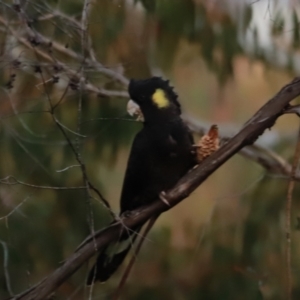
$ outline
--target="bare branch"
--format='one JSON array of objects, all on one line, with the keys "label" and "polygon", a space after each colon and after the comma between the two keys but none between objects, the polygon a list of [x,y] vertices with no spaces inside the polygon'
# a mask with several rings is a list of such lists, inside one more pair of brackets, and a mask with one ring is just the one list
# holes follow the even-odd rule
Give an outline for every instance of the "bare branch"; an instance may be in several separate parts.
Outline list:
[{"label": "bare branch", "polygon": [[[58,52],[76,60],[85,61],[85,64],[87,67],[94,68],[100,73],[119,82],[124,86],[128,86],[129,80],[125,76],[109,68],[104,67],[100,62],[96,60],[95,56],[92,56],[92,59],[84,59],[84,57],[78,53],[72,50],[68,49],[63,45],[55,41],[49,40],[51,39],[44,37],[41,33],[33,32],[27,25],[26,27],[30,36],[34,39],[38,41],[39,44],[49,45],[51,42],[51,47]],[[32,43],[29,43],[26,39],[22,37],[15,31],[11,28],[4,18],[0,17],[0,21],[10,32],[14,36],[24,45],[32,50]],[[39,53],[44,57],[42,58],[49,60],[53,63],[53,58],[45,52],[39,49]],[[21,18],[26,25],[25,18],[24,13]],[[81,28],[81,32],[85,31],[84,28]]]},{"label": "bare branch", "polygon": [[29,198],[30,197],[26,197],[25,199],[16,206],[6,215],[2,217],[0,217],[0,220],[6,220],[6,222],[8,218],[23,205]]},{"label": "bare branch", "polygon": [[[291,165],[284,159],[279,155],[273,151],[259,145],[255,144],[243,148],[239,152],[240,155],[257,163],[267,170],[271,174],[278,175],[282,175],[283,178],[289,178],[291,170]],[[204,122],[200,122],[187,115],[184,115],[184,119],[187,124],[192,131],[198,134],[202,135],[206,132],[209,127]],[[221,143],[225,143],[229,140],[228,131],[231,132],[232,130],[224,130],[224,134],[221,129]],[[284,110],[283,114],[290,113],[296,113],[292,110],[293,106],[288,106],[288,108]],[[300,172],[296,172],[294,178],[296,181],[300,181]],[[222,129],[222,126],[219,127]]]},{"label": "bare branch", "polygon": [[7,177],[0,179],[0,184],[11,185],[16,185],[18,184],[33,188],[40,189],[59,190],[72,190],[83,189],[87,188],[85,186],[71,187],[64,187],[46,186],[37,185],[26,183],[17,179],[13,176],[7,176]]},{"label": "bare branch", "polygon": [[286,222],[285,226],[286,234],[286,258],[285,256],[286,262],[286,299],[291,300],[292,298],[292,281],[291,258],[291,218],[292,200],[292,196],[295,184],[295,180],[294,179],[297,169],[299,163],[300,155],[300,126],[299,128],[298,139],[292,166],[288,187],[286,203]]},{"label": "bare branch", "polygon": [[[39,48],[34,47],[26,38],[19,35],[18,32],[12,29],[5,20],[5,19],[0,16],[0,23],[4,25],[9,32],[22,44],[29,49],[33,50],[39,57],[50,63],[52,68],[54,64],[60,69],[65,71],[70,78],[76,78],[78,82],[84,82],[87,80],[84,78],[79,78],[78,72],[71,69],[65,63],[61,62],[57,59],[55,59],[50,55],[46,52]],[[95,93],[101,96],[110,97],[119,97],[128,98],[128,94],[127,91],[116,91],[99,88],[94,85],[90,83],[86,83],[84,89],[89,92]],[[128,84],[129,81],[124,76],[109,69],[99,66],[95,69],[99,72],[105,73],[105,75],[109,76],[117,80],[121,80],[123,85]],[[83,61],[83,57],[76,53],[71,52],[72,56],[69,52],[72,50],[67,49],[63,46],[59,47],[57,45],[56,50],[60,49],[61,50],[63,49],[69,53],[72,58]],[[94,61],[87,66],[92,67],[96,66]],[[51,42],[53,48],[57,44]],[[48,43],[44,42],[48,45],[50,41],[48,41]],[[87,59],[84,63],[88,63]]]}]

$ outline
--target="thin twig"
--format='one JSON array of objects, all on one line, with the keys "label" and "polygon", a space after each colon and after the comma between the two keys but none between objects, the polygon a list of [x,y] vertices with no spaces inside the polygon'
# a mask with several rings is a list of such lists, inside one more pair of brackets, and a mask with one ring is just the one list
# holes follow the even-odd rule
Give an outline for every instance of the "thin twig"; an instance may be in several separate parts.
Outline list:
[{"label": "thin twig", "polygon": [[31,127],[30,129],[29,127],[20,116],[20,114],[14,102],[11,97],[11,94],[7,92],[7,90],[3,88],[2,87],[3,92],[7,95],[8,98],[14,114],[14,116],[16,116],[18,120],[24,129],[32,135],[36,137],[43,138],[46,136],[43,134],[38,134],[32,131]]},{"label": "thin twig", "polygon": [[[19,180],[17,179],[13,176],[10,175],[6,177],[1,179],[0,180],[0,184],[11,185],[16,185],[18,184],[33,188],[39,189],[58,190],[74,190],[83,189],[87,188],[85,186],[71,187],[66,187],[48,186],[36,185],[27,183]],[[12,180],[14,181],[11,181]]]},{"label": "thin twig", "polygon": [[[62,133],[70,146],[76,158],[76,159],[80,165],[83,173],[84,173],[85,178],[87,178],[85,164],[84,166],[72,142],[71,141],[63,128],[59,123],[56,123]],[[89,186],[99,197],[102,201],[105,206],[109,211],[114,218],[114,214],[111,209],[109,203],[105,198],[100,192],[97,188],[95,188],[93,184],[89,181],[88,182]]]},{"label": "thin twig", "polygon": [[31,197],[26,197],[25,199],[16,206],[6,215],[2,217],[0,217],[0,220],[6,220],[16,211]]},{"label": "thin twig", "polygon": [[299,163],[300,155],[300,126],[299,128],[298,139],[294,156],[291,173],[290,174],[290,179],[288,185],[286,204],[286,222],[285,226],[286,236],[286,255],[285,259],[286,265],[286,300],[292,300],[292,282],[291,259],[291,220],[292,200],[293,192],[295,184],[295,179],[294,179],[297,169]]},{"label": "thin twig", "polygon": [[[81,79],[85,77],[85,62],[87,58],[86,55],[86,44],[88,44],[88,18],[90,11],[91,6],[89,0],[85,0],[83,5],[81,21],[81,48],[82,62],[80,71],[81,75]],[[86,176],[85,168],[82,168],[83,179],[87,187],[86,191],[87,191],[86,203],[87,209],[87,218],[91,233],[94,236],[95,229],[94,228],[94,220],[93,211],[91,205],[91,201],[92,196],[90,192],[90,188],[92,188],[88,179]],[[82,105],[84,89],[85,82],[81,80],[80,83],[80,90],[78,102],[78,107],[77,130],[80,134],[82,123],[81,125],[82,119]],[[78,154],[82,162],[80,151],[80,141],[78,136],[77,138],[77,148]],[[92,299],[93,288],[94,286],[93,284],[89,290],[89,294],[88,299]],[[97,250],[97,245],[94,237],[93,237],[94,245],[96,252]]]},{"label": "thin twig", "polygon": [[31,153],[28,149],[20,140],[21,140],[14,132],[14,131],[9,128],[6,127],[7,132],[8,131],[15,141],[19,146],[34,162],[42,169],[48,174],[49,174],[49,172],[47,168]]},{"label": "thin twig", "polygon": [[70,166],[69,166],[65,168],[58,170],[55,171],[58,173],[64,172],[71,169],[72,168],[76,167],[80,167],[80,165],[72,165]]},{"label": "thin twig", "polygon": [[[0,21],[6,28],[9,32],[13,36],[22,44],[29,49],[34,50],[37,55],[43,59],[51,63],[51,68],[54,65],[58,66],[61,70],[66,72],[69,78],[78,77],[78,72],[73,70],[64,63],[54,58],[46,52],[44,50],[35,48],[27,39],[19,35],[16,31],[11,28],[4,18],[0,17]],[[85,90],[89,92],[95,93],[101,96],[112,97],[117,97],[128,98],[128,94],[127,91],[107,90],[103,88],[99,88],[94,85],[90,83],[85,83]],[[97,67],[96,70],[100,72],[104,72],[108,76],[110,76],[115,79],[122,81],[123,85],[128,84],[128,80],[124,76],[109,69],[102,67]],[[70,55],[77,60],[79,59],[78,54],[74,52],[74,55]],[[86,82],[86,78],[79,78],[79,81]],[[94,62],[89,63],[89,67],[95,66]],[[66,47],[61,46],[62,49],[66,50]],[[46,42],[44,44],[49,44],[50,40]],[[55,45],[54,41],[52,47],[55,47],[56,43]]]},{"label": "thin twig", "polygon": [[76,149],[72,142],[65,131],[64,125],[60,123],[57,119],[55,115],[55,108],[58,106],[53,106],[52,102],[48,93],[45,81],[42,70],[38,73],[40,73],[41,79],[43,83],[46,95],[50,108],[50,112],[53,120],[63,135],[71,149],[74,154],[77,161],[81,167],[83,178],[86,185],[86,189],[89,194],[89,189],[92,189],[99,197],[102,201],[104,205],[108,210],[114,218],[114,214],[111,208],[109,203],[96,187],[92,184],[88,178],[86,170],[86,167],[81,158],[80,154]]},{"label": "thin twig", "polygon": [[62,127],[67,131],[73,134],[78,138],[79,137],[84,138],[88,137],[72,130],[63,124],[59,121],[58,120],[54,115],[55,121],[55,122],[59,123],[61,127]]}]

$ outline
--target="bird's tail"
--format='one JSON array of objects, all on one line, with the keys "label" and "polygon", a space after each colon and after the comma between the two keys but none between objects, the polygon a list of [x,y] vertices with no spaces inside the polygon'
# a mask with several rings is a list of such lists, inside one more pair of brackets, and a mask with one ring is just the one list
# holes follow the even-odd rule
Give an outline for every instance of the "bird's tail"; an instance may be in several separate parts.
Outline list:
[{"label": "bird's tail", "polygon": [[111,275],[115,272],[122,263],[133,244],[141,227],[137,228],[139,229],[135,229],[132,233],[123,234],[118,241],[115,241],[110,244],[101,251],[98,256],[95,264],[89,273],[86,284],[89,285],[93,284],[96,281],[104,282],[109,279]]}]

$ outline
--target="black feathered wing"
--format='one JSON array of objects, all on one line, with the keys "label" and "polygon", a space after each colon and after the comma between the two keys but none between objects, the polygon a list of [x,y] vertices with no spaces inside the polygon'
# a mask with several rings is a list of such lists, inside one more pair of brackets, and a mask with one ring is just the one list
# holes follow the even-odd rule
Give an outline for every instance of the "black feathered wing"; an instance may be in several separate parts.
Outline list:
[{"label": "black feathered wing", "polygon": [[[147,170],[144,160],[146,156],[145,153],[147,146],[143,130],[138,133],[134,139],[127,165],[123,185],[121,196],[121,210],[120,214],[134,209],[140,206],[143,202],[142,195],[148,180],[147,175]],[[118,268],[122,263],[134,242],[142,226],[133,229],[122,234],[118,240],[113,242],[103,249],[99,254],[96,262],[89,274],[87,280],[87,285],[91,285],[95,281],[105,282]]]},{"label": "black feathered wing", "polygon": [[133,210],[144,204],[145,200],[145,191],[149,182],[149,166],[151,169],[149,158],[149,149],[151,152],[151,146],[143,128],[136,136],[133,142],[130,155],[128,161],[124,179],[120,202],[121,210],[121,214],[127,211]]}]

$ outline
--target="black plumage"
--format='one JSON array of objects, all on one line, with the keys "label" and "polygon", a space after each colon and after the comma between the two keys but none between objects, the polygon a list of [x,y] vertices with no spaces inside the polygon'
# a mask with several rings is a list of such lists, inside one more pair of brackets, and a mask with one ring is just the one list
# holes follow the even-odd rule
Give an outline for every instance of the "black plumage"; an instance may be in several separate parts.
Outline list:
[{"label": "black plumage", "polygon": [[[165,81],[158,77],[154,77],[144,80],[131,80],[129,86],[129,93],[132,100],[139,105],[144,117],[143,129],[135,136],[132,146],[131,151],[126,170],[120,202],[121,210],[120,214],[133,210],[141,206],[152,202],[158,199],[161,192],[166,191],[174,186],[179,179],[195,164],[195,158],[192,152],[193,138],[189,130],[180,117],[181,110],[177,95],[169,85],[168,81]],[[130,249],[140,228],[135,228],[135,233],[127,233],[122,235],[119,240],[102,250],[98,257],[95,265],[88,276],[87,284],[91,284],[94,280],[106,281],[120,265]]]}]

